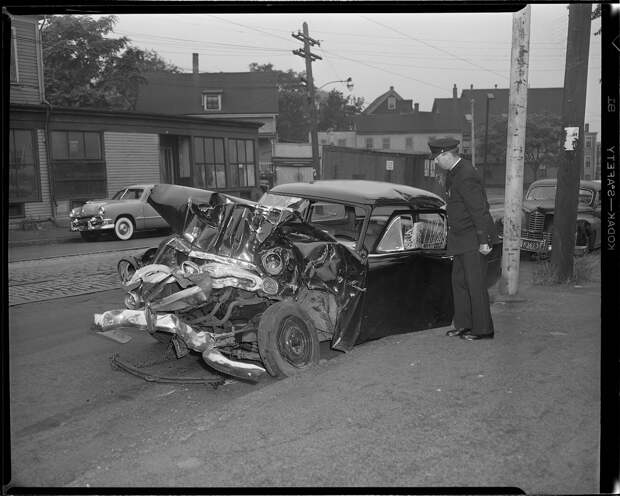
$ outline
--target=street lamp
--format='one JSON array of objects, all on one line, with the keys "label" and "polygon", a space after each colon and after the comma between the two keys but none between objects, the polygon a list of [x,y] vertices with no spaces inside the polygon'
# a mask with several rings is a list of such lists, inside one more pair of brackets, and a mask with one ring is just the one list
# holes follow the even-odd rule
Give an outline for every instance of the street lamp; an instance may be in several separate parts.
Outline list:
[{"label": "street lamp", "polygon": [[485,188],[486,171],[487,167],[487,159],[488,137],[488,127],[489,113],[490,101],[494,99],[494,93],[487,93],[486,104],[485,132],[484,147],[484,165],[482,171],[482,184]]},{"label": "street lamp", "polygon": [[345,80],[336,80],[327,82],[318,88],[319,90],[329,84],[341,82],[346,83],[346,86],[349,91],[353,90],[354,85],[351,77],[349,77]]}]

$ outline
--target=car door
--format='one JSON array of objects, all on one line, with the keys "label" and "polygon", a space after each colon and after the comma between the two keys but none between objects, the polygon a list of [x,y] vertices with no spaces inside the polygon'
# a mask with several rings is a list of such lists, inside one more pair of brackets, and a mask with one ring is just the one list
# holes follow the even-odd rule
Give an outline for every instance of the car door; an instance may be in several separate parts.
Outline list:
[{"label": "car door", "polygon": [[[367,290],[365,295],[361,330],[358,342],[393,334],[436,327],[449,324],[452,318],[453,308],[451,285],[451,258],[446,255],[446,236],[447,230],[445,214],[441,211],[419,211],[409,208],[392,208],[380,207],[373,210],[367,231],[366,246],[369,251],[367,258]],[[371,229],[376,224],[384,224],[381,233],[373,241]]]},{"label": "car door", "polygon": [[163,228],[168,226],[167,222],[163,219],[147,201],[150,194],[151,188],[146,188],[142,196],[141,201],[143,205],[143,209],[144,227],[147,229]]}]

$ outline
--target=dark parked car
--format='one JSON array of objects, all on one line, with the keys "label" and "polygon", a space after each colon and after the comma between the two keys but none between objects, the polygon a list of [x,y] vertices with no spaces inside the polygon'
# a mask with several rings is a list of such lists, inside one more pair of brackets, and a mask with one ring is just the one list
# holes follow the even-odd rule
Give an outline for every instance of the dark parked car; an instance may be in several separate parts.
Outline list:
[{"label": "dark parked car", "polygon": [[[446,213],[443,199],[430,192],[398,184],[367,181],[336,180],[279,185],[263,195],[258,203],[197,189],[168,185],[155,186],[148,201],[178,232],[137,259],[121,259],[118,270],[127,293],[125,310],[114,310],[95,315],[95,323],[101,330],[130,325],[141,326],[162,342],[172,340],[178,355],[192,350],[200,352],[208,366],[238,378],[255,379],[266,371],[275,376],[290,375],[319,361],[319,342],[329,340],[332,348],[346,352],[358,343],[388,335],[443,326],[451,322],[453,310],[451,287],[451,257],[446,255]],[[494,284],[500,273],[501,247],[498,243],[489,256],[488,285]]]},{"label": "dark parked car", "polygon": [[[521,241],[521,250],[536,255],[548,255],[552,248],[552,240],[553,222],[555,210],[555,201],[557,186],[557,179],[542,179],[533,182],[529,187],[524,197],[523,206]],[[581,180],[579,187],[575,254],[583,254],[601,246],[601,180]],[[500,234],[502,229],[500,225]]]},{"label": "dark parked car", "polygon": [[153,186],[152,184],[138,184],[123,188],[113,195],[111,199],[95,200],[90,200],[80,207],[72,209],[69,216],[71,220],[70,227],[71,231],[78,231],[85,241],[94,241],[103,233],[112,231],[117,238],[124,241],[131,239],[136,231],[160,229],[168,227],[166,221],[146,202]]}]

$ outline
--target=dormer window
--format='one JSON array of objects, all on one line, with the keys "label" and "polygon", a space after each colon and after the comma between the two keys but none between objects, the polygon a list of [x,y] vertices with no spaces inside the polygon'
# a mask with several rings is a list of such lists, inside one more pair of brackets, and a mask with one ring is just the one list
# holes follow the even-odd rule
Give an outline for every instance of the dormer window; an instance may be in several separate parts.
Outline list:
[{"label": "dormer window", "polygon": [[389,98],[388,96],[387,102],[388,110],[395,110],[396,108],[396,97],[392,96],[390,96]]},{"label": "dormer window", "polygon": [[215,111],[222,111],[222,90],[207,90],[202,92],[202,104],[203,110],[208,112]]}]

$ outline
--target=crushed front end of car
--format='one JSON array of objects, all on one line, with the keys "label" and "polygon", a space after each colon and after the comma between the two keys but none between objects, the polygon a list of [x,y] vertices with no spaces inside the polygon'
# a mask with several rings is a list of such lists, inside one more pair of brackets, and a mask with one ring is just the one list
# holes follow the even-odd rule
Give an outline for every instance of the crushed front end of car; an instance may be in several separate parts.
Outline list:
[{"label": "crushed front end of car", "polygon": [[331,340],[338,349],[348,349],[354,344],[359,328],[358,306],[365,282],[365,269],[359,257],[337,242],[328,234],[304,222],[293,205],[256,203],[216,193],[173,185],[156,185],[148,201],[177,232],[141,257],[121,260],[118,266],[122,284],[126,292],[125,309],[95,314],[95,325],[103,330],[131,326],[144,329],[160,341],[171,341],[179,358],[190,351],[199,352],[210,367],[231,376],[248,380],[257,380],[266,372],[275,376],[289,375],[317,363],[319,341]]}]

